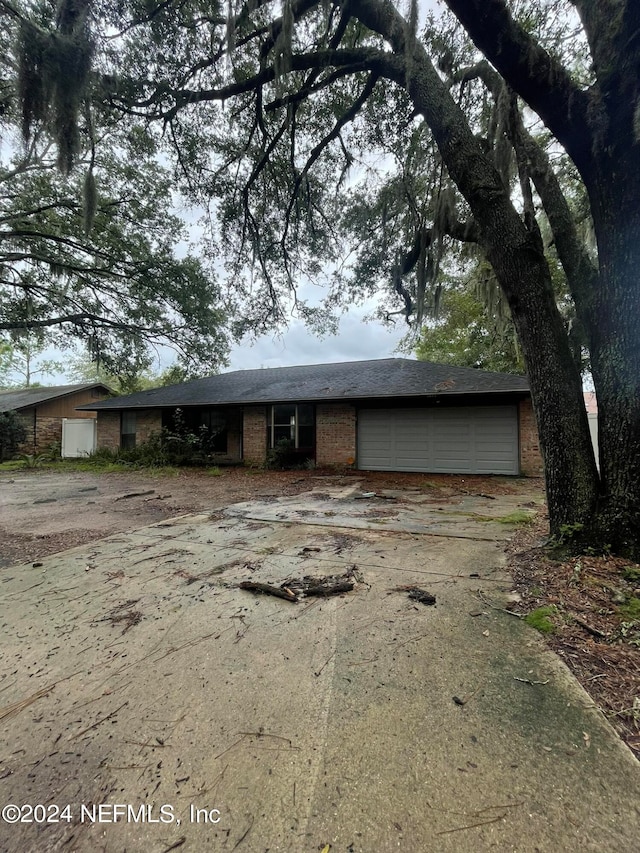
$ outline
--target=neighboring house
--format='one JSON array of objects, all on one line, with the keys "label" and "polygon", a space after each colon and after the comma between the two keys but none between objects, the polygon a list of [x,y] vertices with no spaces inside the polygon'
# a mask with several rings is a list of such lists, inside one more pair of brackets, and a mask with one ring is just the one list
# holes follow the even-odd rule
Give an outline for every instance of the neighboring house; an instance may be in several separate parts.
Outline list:
[{"label": "neighboring house", "polygon": [[112,390],[102,384],[96,382],[52,387],[41,387],[0,391],[0,412],[15,411],[19,414],[27,430],[27,439],[20,448],[23,452],[34,453],[46,450],[53,444],[62,444],[62,425],[64,419],[95,419],[96,413],[90,411],[76,412],[76,406],[95,402],[113,394]]},{"label": "neighboring house", "polygon": [[302,457],[310,457],[320,466],[354,466],[363,470],[541,475],[542,465],[527,379],[522,377],[398,358],[380,360],[236,371],[167,387],[157,388],[82,406],[81,410],[98,411],[98,447],[129,447],[148,439],[151,434],[171,424],[176,408],[180,408],[188,425],[195,430],[205,424],[217,434],[217,458],[220,462],[264,464],[268,449],[284,438],[291,441]]}]

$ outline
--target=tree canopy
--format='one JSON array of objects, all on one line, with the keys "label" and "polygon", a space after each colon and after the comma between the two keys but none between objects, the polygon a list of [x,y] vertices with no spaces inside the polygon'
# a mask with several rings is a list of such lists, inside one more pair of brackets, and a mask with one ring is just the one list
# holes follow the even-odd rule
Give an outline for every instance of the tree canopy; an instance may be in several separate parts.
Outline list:
[{"label": "tree canopy", "polygon": [[[449,13],[420,21],[417,0],[402,9],[387,0],[299,0],[230,2],[227,8],[201,0],[156,3],[62,2],[53,33],[62,43],[58,58],[79,38],[102,88],[99,102],[111,114],[145,122],[159,134],[181,190],[207,209],[209,220],[219,230],[233,284],[243,309],[240,328],[267,326],[282,320],[286,301],[303,276],[314,282],[327,272],[332,282],[328,303],[339,306],[384,288],[390,301],[383,314],[399,310],[415,322],[438,307],[448,260],[461,244],[490,265],[511,314],[528,373],[543,451],[552,533],[572,531],[622,551],[640,553],[640,304],[637,274],[640,258],[640,10],[635,0],[444,0]],[[22,90],[23,130],[29,139],[49,111],[67,116],[57,127],[58,155],[68,166],[74,103],[56,104],[64,68],[59,61],[30,68]],[[596,469],[581,390],[581,351],[588,353],[599,405],[600,471]],[[557,289],[549,262],[551,254],[559,262],[565,283]],[[298,310],[313,320],[313,311],[298,299]],[[77,91],[86,84],[83,64]]]},{"label": "tree canopy", "polygon": [[[78,67],[64,67],[70,78],[52,83],[53,48],[40,45],[56,26],[56,4],[2,6],[4,19],[9,25],[2,37],[3,54],[0,59],[2,155],[0,161],[0,335],[15,342],[26,333],[60,349],[80,341],[93,358],[111,372],[134,374],[150,363],[150,347],[168,345],[175,349],[185,364],[215,369],[225,359],[228,348],[225,309],[213,262],[194,255],[185,225],[175,211],[180,201],[173,189],[171,172],[163,163],[158,143],[140,122],[102,113],[95,95],[96,77],[80,86]],[[28,94],[29,80],[41,72],[42,90]],[[30,120],[22,116],[19,97],[27,98],[33,113]],[[76,33],[72,44],[83,39]],[[85,21],[82,37],[88,38]]]},{"label": "tree canopy", "polygon": [[524,364],[510,317],[492,313],[472,285],[465,281],[462,285],[445,287],[442,296],[438,319],[430,321],[422,327],[415,349],[418,359],[444,364],[449,364],[492,371],[520,374],[524,373]]}]

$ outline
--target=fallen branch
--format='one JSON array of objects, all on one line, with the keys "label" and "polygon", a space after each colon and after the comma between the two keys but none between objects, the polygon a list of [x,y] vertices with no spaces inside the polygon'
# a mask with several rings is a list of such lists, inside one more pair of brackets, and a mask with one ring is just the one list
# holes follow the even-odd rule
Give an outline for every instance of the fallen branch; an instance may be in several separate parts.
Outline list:
[{"label": "fallen branch", "polygon": [[330,575],[322,577],[316,577],[307,575],[300,579],[287,579],[281,586],[291,591],[297,595],[309,597],[323,597],[345,593],[353,590],[355,586],[355,580],[359,580],[355,564],[348,571],[341,575]]},{"label": "fallen branch", "polygon": [[128,493],[124,495],[119,496],[115,498],[115,501],[119,501],[136,497],[143,497],[147,495],[155,494],[155,489],[151,489],[153,490],[148,490],[141,492]]},{"label": "fallen branch", "polygon": [[606,638],[606,634],[600,630],[591,626],[588,623],[578,616],[574,615],[573,617],[574,621],[589,633],[593,636],[601,639]]},{"label": "fallen branch", "polygon": [[249,581],[244,581],[239,584],[239,588],[258,593],[266,594],[280,598],[293,603],[297,603],[299,599],[296,594],[287,588],[283,588],[264,583]]},{"label": "fallen branch", "polygon": [[541,681],[532,680],[524,678],[514,677],[514,680],[531,685],[545,685],[549,683],[549,680]]},{"label": "fallen branch", "polygon": [[350,581],[345,581],[330,585],[321,585],[305,587],[304,592],[306,596],[329,596],[351,591],[354,589],[354,583]]},{"label": "fallen branch", "polygon": [[479,591],[478,592],[476,597],[484,604],[495,610],[506,613],[517,618],[522,618],[522,615],[516,612],[495,605],[485,599]]}]

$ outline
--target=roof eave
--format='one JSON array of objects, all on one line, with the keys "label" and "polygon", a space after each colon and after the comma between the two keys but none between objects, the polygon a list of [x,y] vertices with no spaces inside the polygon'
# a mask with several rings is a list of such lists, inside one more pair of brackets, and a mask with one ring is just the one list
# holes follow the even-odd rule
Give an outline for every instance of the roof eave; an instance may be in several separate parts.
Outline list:
[{"label": "roof eave", "polygon": [[79,411],[117,411],[125,409],[133,409],[140,410],[191,407],[251,406],[270,405],[282,403],[332,403],[339,402],[383,399],[388,400],[403,398],[451,398],[471,396],[487,396],[513,394],[530,395],[530,388],[518,388],[494,389],[478,389],[463,391],[456,391],[450,390],[427,392],[397,392],[386,394],[378,393],[320,397],[316,396],[298,396],[286,399],[276,397],[268,399],[226,400],[217,401],[205,400],[192,402],[138,403],[126,405],[114,405],[115,401],[108,401],[108,405],[92,404],[86,404],[75,408]]}]

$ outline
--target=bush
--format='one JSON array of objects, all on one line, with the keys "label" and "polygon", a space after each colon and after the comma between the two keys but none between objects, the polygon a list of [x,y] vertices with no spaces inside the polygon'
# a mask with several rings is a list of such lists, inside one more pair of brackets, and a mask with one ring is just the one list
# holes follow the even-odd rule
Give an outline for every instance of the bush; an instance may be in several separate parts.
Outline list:
[{"label": "bush", "polygon": [[27,430],[19,415],[14,411],[0,413],[0,460],[9,459],[14,455],[17,449],[27,438]]},{"label": "bush", "polygon": [[275,446],[267,451],[265,463],[265,467],[269,469],[277,469],[281,470],[293,467],[298,460],[296,456],[294,443],[289,439],[282,438],[278,441]]},{"label": "bush", "polygon": [[130,448],[113,450],[105,448],[98,449],[90,456],[90,460],[99,463],[115,463],[137,468],[162,468],[166,467],[195,466],[209,467],[213,476],[222,473],[213,467],[216,460],[214,449],[215,434],[203,425],[197,432],[190,430],[186,424],[181,409],[175,409],[172,428],[165,427],[151,435],[147,441]]}]

